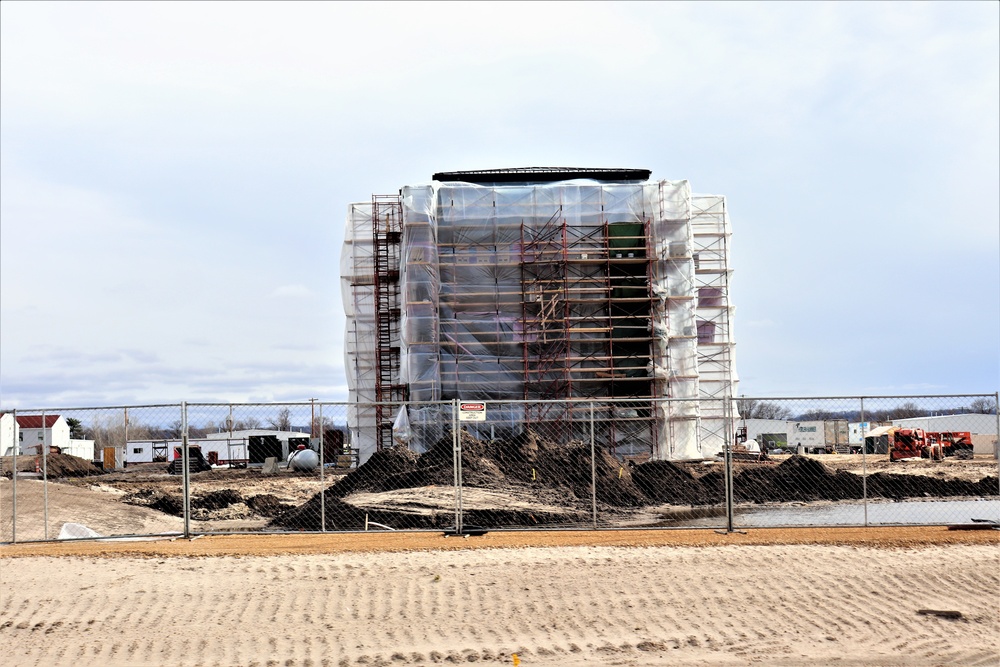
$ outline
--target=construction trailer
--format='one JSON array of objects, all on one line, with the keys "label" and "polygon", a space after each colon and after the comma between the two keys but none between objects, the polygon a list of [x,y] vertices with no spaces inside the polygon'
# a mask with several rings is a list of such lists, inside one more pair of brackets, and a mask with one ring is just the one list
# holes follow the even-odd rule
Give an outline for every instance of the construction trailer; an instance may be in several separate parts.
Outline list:
[{"label": "construction trailer", "polygon": [[406,421],[411,447],[424,448],[448,431],[452,406],[428,404],[458,399],[488,402],[493,438],[532,428],[556,438],[590,437],[591,398],[597,407],[595,435],[600,444],[622,455],[646,452],[658,459],[696,459],[714,456],[732,436],[731,397],[737,393],[730,293],[730,225],[724,196],[692,195],[687,181],[650,180],[649,170],[534,168],[437,173],[432,181],[349,206],[342,259],[342,282],[347,323],[345,351],[351,406],[347,425],[362,462],[376,450],[392,446],[395,427]]}]

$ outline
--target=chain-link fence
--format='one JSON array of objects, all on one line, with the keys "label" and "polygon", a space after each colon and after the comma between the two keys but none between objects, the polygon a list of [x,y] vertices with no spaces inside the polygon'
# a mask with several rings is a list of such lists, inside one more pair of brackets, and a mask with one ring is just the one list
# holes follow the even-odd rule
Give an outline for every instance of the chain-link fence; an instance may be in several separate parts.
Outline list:
[{"label": "chain-link fence", "polygon": [[775,526],[951,524],[977,520],[1000,521],[997,395],[842,398],[736,398],[721,400],[648,400],[516,401],[352,404],[311,401],[282,404],[181,404],[127,407],[9,411],[0,419],[0,542],[150,535],[302,531],[564,529],[707,527],[729,530]]}]

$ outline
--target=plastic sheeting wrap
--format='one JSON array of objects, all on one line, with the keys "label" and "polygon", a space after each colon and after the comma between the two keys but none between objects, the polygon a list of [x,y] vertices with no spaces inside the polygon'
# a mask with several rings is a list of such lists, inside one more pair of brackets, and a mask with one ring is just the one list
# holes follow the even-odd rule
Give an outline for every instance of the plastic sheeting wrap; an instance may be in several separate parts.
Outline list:
[{"label": "plastic sheeting wrap", "polygon": [[[716,242],[729,231],[722,198],[692,197],[688,181],[610,182],[575,180],[549,183],[484,185],[461,182],[439,182],[403,187],[400,289],[400,381],[408,386],[410,402],[462,400],[526,400],[592,398],[689,398],[657,407],[656,432],[643,436],[636,428],[633,440],[649,448],[657,458],[692,459],[714,455],[719,445],[699,423],[700,373],[707,373],[711,395],[733,388],[728,282],[718,293],[718,279],[702,279],[702,273],[728,274],[728,245]],[[349,209],[341,267],[347,327],[345,351],[352,402],[375,400],[375,332],[371,205],[353,204]],[[447,407],[410,405],[409,418],[415,448],[448,425]],[[351,432],[364,460],[375,445],[374,411],[359,408],[352,411]],[[710,333],[728,345],[726,365],[698,348]],[[515,419],[529,421],[542,409],[529,405]],[[696,236],[693,217],[697,218],[702,237]]]},{"label": "plastic sheeting wrap", "polygon": [[351,443],[359,449],[360,456],[364,461],[376,450],[376,410],[369,404],[375,401],[375,366],[374,267],[371,203],[356,203],[349,206],[341,262],[341,283],[346,318],[344,347],[346,374],[351,404],[348,409],[348,422]]}]

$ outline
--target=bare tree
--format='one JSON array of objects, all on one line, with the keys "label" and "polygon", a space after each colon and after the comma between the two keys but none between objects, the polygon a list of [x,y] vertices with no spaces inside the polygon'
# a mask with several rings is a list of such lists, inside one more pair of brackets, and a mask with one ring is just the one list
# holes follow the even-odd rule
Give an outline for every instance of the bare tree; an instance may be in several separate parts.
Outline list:
[{"label": "bare tree", "polygon": [[234,431],[253,430],[261,428],[261,424],[260,420],[252,416],[234,421],[232,428]]},{"label": "bare tree", "polygon": [[125,444],[125,426],[124,415],[110,414],[96,414],[89,431],[92,438],[95,442],[95,451],[99,451],[104,447],[120,446]]},{"label": "bare tree", "polygon": [[275,418],[269,419],[268,422],[272,429],[282,431],[291,431],[291,422],[290,411],[287,407],[281,409]]},{"label": "bare tree", "polygon": [[832,412],[827,410],[818,409],[814,409],[804,413],[798,417],[799,420],[804,421],[825,421],[843,418],[841,414]]},{"label": "bare tree", "polygon": [[751,399],[739,399],[737,402],[737,408],[740,415],[743,419],[776,419],[774,420],[788,419],[791,415],[790,411],[786,408],[776,403]]},{"label": "bare tree", "polygon": [[889,410],[887,416],[888,420],[892,420],[905,419],[909,418],[927,416],[929,412],[920,408],[916,403],[910,402],[906,402],[898,406]]},{"label": "bare tree", "polygon": [[323,416],[322,421],[317,414],[312,420],[311,429],[311,434],[318,434],[323,432],[331,426],[332,421],[329,417]]},{"label": "bare tree", "polygon": [[992,398],[983,397],[973,400],[970,404],[968,410],[969,412],[979,414],[996,414],[997,407],[996,400]]}]

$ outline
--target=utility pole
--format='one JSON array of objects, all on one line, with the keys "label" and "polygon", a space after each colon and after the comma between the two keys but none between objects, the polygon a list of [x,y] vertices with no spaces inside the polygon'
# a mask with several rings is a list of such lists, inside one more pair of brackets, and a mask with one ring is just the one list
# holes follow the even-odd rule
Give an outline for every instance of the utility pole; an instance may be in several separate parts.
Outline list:
[{"label": "utility pole", "polygon": [[309,400],[311,404],[311,410],[310,433],[310,437],[313,438],[318,437],[316,436],[315,413],[315,404],[316,398],[311,398],[307,400]]}]

